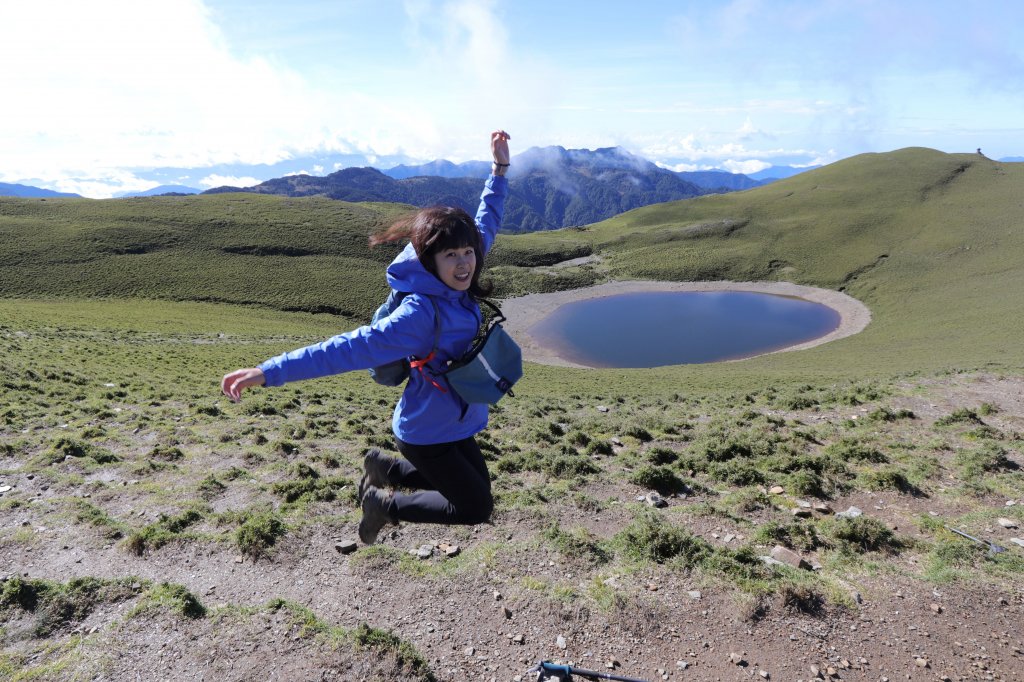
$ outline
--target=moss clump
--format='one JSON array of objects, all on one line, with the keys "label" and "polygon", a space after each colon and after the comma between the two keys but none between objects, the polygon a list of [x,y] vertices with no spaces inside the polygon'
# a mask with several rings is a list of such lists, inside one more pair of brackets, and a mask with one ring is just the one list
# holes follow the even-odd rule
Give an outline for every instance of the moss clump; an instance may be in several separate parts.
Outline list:
[{"label": "moss clump", "polygon": [[84,577],[61,583],[38,579],[23,579],[15,576],[0,583],[0,616],[16,608],[36,615],[32,631],[34,637],[42,638],[69,627],[85,619],[98,604],[120,602],[134,596],[141,588],[141,583],[132,578],[107,580],[91,577]]},{"label": "moss clump", "polygon": [[68,437],[63,436],[53,441],[49,449],[37,458],[37,462],[44,465],[48,465],[61,462],[68,458],[90,458],[99,464],[110,463],[120,461],[117,456],[103,448]]},{"label": "moss clump", "polygon": [[163,582],[149,590],[143,601],[132,613],[136,614],[151,607],[167,607],[173,612],[186,618],[193,619],[203,618],[206,614],[206,609],[199,599],[180,584]]},{"label": "moss clump", "polygon": [[824,535],[830,540],[832,545],[843,551],[853,553],[875,552],[896,553],[904,547],[904,542],[899,539],[892,530],[880,520],[864,516],[860,516],[852,519],[840,518],[832,518],[823,522],[821,528]]},{"label": "moss clump", "polygon": [[629,478],[630,482],[645,488],[657,491],[662,494],[674,494],[684,491],[687,487],[684,481],[670,468],[666,466],[645,466],[631,473]]},{"label": "moss clump", "polygon": [[263,556],[269,548],[275,544],[277,539],[285,534],[287,528],[280,516],[272,511],[250,514],[242,523],[236,532],[235,538],[236,544],[243,553],[255,558]]},{"label": "moss clump", "polygon": [[689,568],[696,566],[714,550],[705,540],[691,534],[687,530],[664,521],[661,517],[652,513],[645,513],[616,536],[616,541],[627,556],[636,560],[664,563],[674,559]]},{"label": "moss clump", "polygon": [[173,540],[180,538],[187,529],[204,518],[208,512],[208,508],[197,506],[192,506],[176,516],[168,516],[161,514],[158,520],[131,534],[125,542],[126,549],[137,555],[141,555],[148,549],[156,549]]},{"label": "moss clump", "polygon": [[594,564],[607,563],[611,558],[611,554],[601,541],[596,538],[584,528],[577,528],[570,531],[564,531],[557,523],[553,523],[543,530],[543,535],[559,552],[568,557],[579,558]]},{"label": "moss clump", "polygon": [[317,470],[305,463],[299,462],[292,467],[292,475],[296,478],[274,484],[272,489],[273,493],[283,498],[288,503],[323,501],[332,501],[336,499],[340,491],[348,486],[352,486],[352,481],[344,477],[322,477]]},{"label": "moss clump", "polygon": [[425,682],[432,682],[436,679],[426,660],[416,649],[412,644],[403,640],[392,632],[371,627],[364,623],[360,623],[352,633],[353,642],[361,648],[373,649],[382,654],[394,656],[396,665],[405,675],[415,675]]},{"label": "moss clump", "polygon": [[152,459],[168,462],[172,462],[180,460],[184,458],[184,454],[180,448],[174,446],[164,445],[157,445],[150,451],[149,456]]},{"label": "moss clump", "polygon": [[952,413],[935,421],[935,425],[940,426],[949,426],[959,424],[966,424],[983,425],[984,423],[975,410],[968,408],[961,408],[956,410]]},{"label": "moss clump", "polygon": [[800,551],[812,551],[827,544],[819,535],[817,527],[812,523],[797,521],[790,523],[782,523],[771,521],[758,528],[753,538],[754,542],[761,544],[781,544],[792,549]]}]

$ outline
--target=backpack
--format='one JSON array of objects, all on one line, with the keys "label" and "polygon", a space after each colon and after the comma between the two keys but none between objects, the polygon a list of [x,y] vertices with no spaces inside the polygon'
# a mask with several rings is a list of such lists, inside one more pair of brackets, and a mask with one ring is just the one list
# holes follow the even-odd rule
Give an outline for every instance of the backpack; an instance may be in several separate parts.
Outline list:
[{"label": "backpack", "polygon": [[[370,375],[376,383],[386,386],[399,386],[408,379],[413,362],[417,362],[421,365],[432,358],[437,350],[440,337],[440,313],[436,303],[433,298],[428,296],[434,308],[435,315],[434,322],[434,339],[431,352],[422,360],[413,357],[400,359],[389,363],[369,368]],[[386,300],[376,311],[371,320],[371,325],[390,315],[396,310],[408,293],[391,290]]]},{"label": "backpack", "polygon": [[[513,396],[512,387],[523,375],[521,349],[500,325],[506,318],[498,307],[485,299],[478,299],[479,303],[487,304],[496,314],[488,325],[484,334],[477,339],[467,353],[457,360],[450,362],[447,368],[440,373],[465,403],[484,403],[495,404],[505,395]],[[421,369],[437,352],[440,335],[440,314],[436,301],[428,296],[434,308],[434,342],[430,353],[422,359],[413,357],[405,358],[368,369],[371,376],[378,384],[388,386],[399,386],[408,379],[412,368]],[[377,310],[371,319],[371,325],[388,316],[394,312],[408,293],[392,290],[386,300]],[[442,392],[447,392],[434,378],[428,377],[429,381]]]}]

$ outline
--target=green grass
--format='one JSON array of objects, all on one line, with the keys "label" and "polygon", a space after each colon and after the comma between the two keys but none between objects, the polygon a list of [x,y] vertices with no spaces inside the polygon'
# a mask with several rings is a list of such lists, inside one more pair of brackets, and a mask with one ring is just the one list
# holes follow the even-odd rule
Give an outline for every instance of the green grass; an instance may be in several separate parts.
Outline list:
[{"label": "green grass", "polygon": [[[633,604],[597,576],[647,574],[670,581],[689,575],[805,613],[843,601],[831,581],[879,568],[906,572],[908,553],[922,568],[907,579],[1018,584],[1024,572],[1018,549],[990,558],[936,527],[922,527],[923,540],[912,544],[875,518],[793,520],[794,499],[874,494],[890,509],[936,497],[971,531],[992,520],[982,512],[1024,495],[1023,443],[1006,406],[973,398],[929,419],[900,407],[900,399],[942,395],[942,384],[1022,376],[1024,348],[1013,343],[1023,304],[1005,293],[1024,290],[1024,243],[1018,215],[1024,168],[921,149],[860,157],[755,190],[642,209],[584,229],[501,237],[492,259],[494,278],[503,294],[553,290],[611,278],[779,280],[843,289],[870,306],[874,320],[862,334],[812,349],[729,363],[634,370],[585,370],[529,365],[516,394],[491,411],[491,427],[480,437],[496,498],[494,545],[462,535],[463,554],[453,559],[420,561],[391,546],[364,549],[349,558],[357,572],[398,571],[416,589],[485,569],[560,603]],[[114,201],[0,199],[0,474],[18,485],[3,496],[0,511],[30,522],[0,535],[0,549],[52,550],[50,536],[35,530],[81,524],[83,541],[140,553],[140,563],[186,542],[279,562],[283,535],[351,530],[354,484],[366,447],[393,448],[389,419],[399,391],[375,385],[362,372],[249,393],[239,406],[218,395],[221,374],[360,325],[383,296],[382,267],[392,254],[365,250],[366,234],[400,208],[256,196],[214,195]],[[55,609],[41,631],[62,632],[104,588],[32,588]],[[574,578],[508,574],[500,553],[515,550],[573,563]],[[814,574],[767,567],[758,558],[777,542],[816,555],[826,568]],[[146,585],[151,604],[190,610],[187,592]],[[682,494],[658,511],[631,503],[638,487]],[[405,661],[401,642],[370,627],[358,640]],[[601,267],[543,271],[551,263],[589,253],[602,257]],[[707,524],[746,536],[737,549],[708,540]]]}]

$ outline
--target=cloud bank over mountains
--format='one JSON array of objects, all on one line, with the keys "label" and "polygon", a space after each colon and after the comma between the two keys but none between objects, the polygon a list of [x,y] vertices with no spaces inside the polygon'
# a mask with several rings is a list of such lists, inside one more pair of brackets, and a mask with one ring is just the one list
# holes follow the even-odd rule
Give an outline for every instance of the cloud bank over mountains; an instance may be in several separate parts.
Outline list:
[{"label": "cloud bank over mountains", "polygon": [[242,0],[94,0],[88,3],[37,0],[0,5],[0,58],[11,67],[0,72],[5,107],[0,133],[0,182],[23,183],[98,197],[165,184],[240,185],[296,172],[329,173],[341,167],[485,158],[487,131],[504,126],[519,147],[559,145],[569,148],[621,147],[673,170],[724,169],[748,174],[773,165],[814,166],[865,151],[924,145],[947,151],[971,151],[980,146],[994,158],[1020,154],[1023,146],[1024,3],[907,0],[897,4],[868,0],[843,3],[743,0],[720,3],[651,1],[596,7],[592,3],[478,0],[406,0],[402,3]]}]

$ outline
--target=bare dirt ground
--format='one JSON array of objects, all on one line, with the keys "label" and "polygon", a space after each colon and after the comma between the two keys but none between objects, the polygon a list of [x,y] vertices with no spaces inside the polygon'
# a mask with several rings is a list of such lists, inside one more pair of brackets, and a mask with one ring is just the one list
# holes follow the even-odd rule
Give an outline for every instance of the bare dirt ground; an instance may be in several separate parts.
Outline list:
[{"label": "bare dirt ground", "polygon": [[[230,432],[243,420],[252,433],[287,432],[293,422],[280,415],[202,421],[183,408],[184,421],[128,427],[109,440],[122,459],[119,465],[88,467],[73,457],[42,467],[12,447],[0,452],[0,588],[18,578],[64,584],[77,578],[138,580],[133,594],[65,615],[45,637],[38,634],[41,613],[10,608],[0,626],[0,678],[66,680],[401,680],[522,680],[539,659],[648,680],[1024,680],[1024,582],[1021,571],[940,578],[928,572],[935,540],[921,519],[961,519],[986,542],[997,543],[1020,562],[1024,530],[997,525],[1000,515],[1023,521],[1024,491],[1017,478],[969,498],[955,489],[956,453],[934,423],[961,409],[992,406],[983,423],[1006,450],[1010,469],[1024,467],[1024,376],[965,374],[903,380],[886,396],[864,404],[768,411],[788,424],[842,432],[841,424],[857,424],[878,408],[909,411],[914,418],[882,424],[887,444],[926,451],[934,469],[924,494],[863,490],[826,500],[834,512],[856,506],[904,539],[906,548],[894,554],[869,553],[846,566],[842,557],[808,549],[800,554],[817,566],[829,590],[754,596],[722,576],[649,562],[597,561],[592,553],[565,551],[546,537],[551,528],[583,529],[599,541],[609,540],[635,519],[646,489],[631,483],[615,453],[599,459],[606,475],[544,487],[543,473],[518,472],[511,485],[542,492],[527,505],[500,504],[491,524],[466,529],[403,525],[383,535],[380,546],[342,554],[337,543],[355,538],[358,514],[347,499],[312,503],[298,522],[261,558],[241,554],[229,533],[205,521],[189,534],[139,554],[73,512],[78,501],[96,505],[123,526],[136,529],[178,509],[174,491],[192,491],[209,472],[257,468],[262,480],[236,482],[210,498],[211,517],[275,500],[267,491],[297,461],[292,455],[280,466],[249,467],[243,451],[253,440]],[[745,545],[764,522],[786,519],[803,498],[781,491],[771,505],[743,514],[700,511],[712,495],[697,490],[654,512],[717,548]],[[616,282],[582,291],[528,296],[504,302],[511,329],[532,362],[567,363],[529,341],[529,327],[563,302],[630,291],[723,289],[723,283]],[[726,283],[732,289],[796,296],[828,305],[841,313],[840,328],[815,344],[857,333],[871,321],[867,308],[845,294],[790,285]],[[392,633],[420,653],[430,672],[412,671],[393,653],[353,645],[350,634],[362,624]],[[302,440],[301,449],[319,461],[337,453],[343,475],[357,480],[361,437]],[[203,617],[188,617],[165,605],[144,603],[148,587],[162,582],[181,586],[206,608]],[[184,458],[167,468],[146,469],[148,452],[170,434],[181,435]],[[611,401],[576,406],[571,418],[581,425],[621,408]],[[456,544],[458,555],[415,559],[410,550]],[[619,434],[638,455],[660,445],[680,448],[683,441],[639,443]],[[60,433],[61,424],[32,427]],[[124,416],[110,412],[107,422],[120,423]],[[535,419],[544,428],[553,418]]]},{"label": "bare dirt ground", "polygon": [[[680,573],[657,565],[624,572],[559,552],[538,539],[554,513],[561,528],[585,527],[600,537],[610,536],[627,520],[624,507],[646,491],[631,485],[603,482],[587,490],[606,504],[598,512],[563,503],[544,510],[505,510],[491,524],[465,530],[405,525],[385,536],[382,545],[394,552],[343,555],[335,549],[336,540],[355,537],[355,516],[286,535],[267,558],[253,560],[220,543],[177,541],[138,557],[71,519],[43,526],[29,507],[5,509],[2,528],[31,530],[31,541],[5,545],[0,561],[2,575],[65,581],[78,576],[125,577],[182,584],[206,606],[209,615],[195,620],[158,609],[127,617],[133,601],[102,605],[48,640],[54,646],[40,650],[28,631],[36,617],[26,612],[4,623],[4,655],[36,666],[62,660],[31,679],[160,680],[415,679],[389,659],[341,645],[286,610],[266,607],[279,598],[309,608],[322,622],[351,629],[364,622],[393,632],[417,648],[438,680],[518,680],[539,659],[650,680],[813,680],[1018,680],[1024,678],[1024,586],[1018,578],[937,584],[921,578],[923,555],[913,550],[867,563],[838,581],[847,598],[820,604],[787,604],[785,594],[757,604],[714,576]],[[946,377],[910,383],[894,402],[928,422],[959,407],[987,402],[1000,408],[987,422],[1009,433],[1024,429],[1024,379],[980,375]],[[955,515],[961,505],[957,498],[862,492],[829,502],[836,511],[854,504],[909,538],[922,534],[914,519],[923,514]],[[674,519],[711,543],[741,542],[751,526],[727,518],[685,515]],[[461,547],[456,558],[400,559],[412,548],[447,541]],[[15,480],[19,494],[46,500],[53,493],[32,480]],[[1024,553],[1009,541],[1014,532],[991,524],[984,538]],[[558,595],[599,592],[604,585],[613,596],[604,602]],[[813,415],[818,419],[853,418],[867,407]],[[987,501],[994,509],[1024,500],[992,499]],[[672,499],[666,514],[684,502]]]}]

